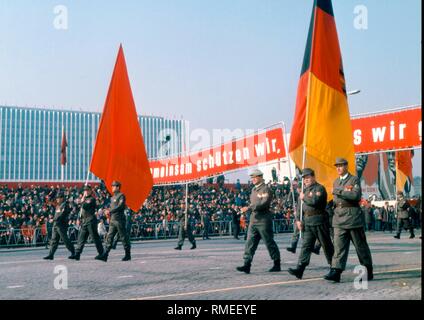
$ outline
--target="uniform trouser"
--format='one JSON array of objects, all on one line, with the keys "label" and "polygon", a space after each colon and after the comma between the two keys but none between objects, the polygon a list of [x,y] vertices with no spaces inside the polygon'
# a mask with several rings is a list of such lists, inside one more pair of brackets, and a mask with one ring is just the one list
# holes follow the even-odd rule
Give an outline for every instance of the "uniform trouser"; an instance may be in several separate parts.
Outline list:
[{"label": "uniform trouser", "polygon": [[343,270],[345,270],[347,260],[349,252],[350,241],[352,241],[355,247],[359,260],[360,264],[366,266],[372,266],[372,260],[371,253],[369,247],[367,243],[365,232],[363,227],[351,229],[345,229],[334,227],[334,248],[335,252],[332,261],[332,268]]},{"label": "uniform trouser", "polygon": [[258,224],[256,223],[250,224],[249,226],[246,245],[245,244],[245,249],[244,258],[245,264],[251,264],[256,250],[261,239],[263,239],[270,255],[271,259],[275,261],[280,259],[280,252],[276,243],[273,236],[272,221],[270,221],[263,223]]},{"label": "uniform trouser", "polygon": [[187,236],[190,243],[194,245],[196,243],[194,238],[192,230],[190,224],[187,224],[187,230],[185,230],[185,227],[184,222],[182,225],[181,223],[179,227],[178,242],[178,246],[182,247],[184,242],[185,237]]},{"label": "uniform trouser", "polygon": [[240,223],[238,222],[232,222],[233,230],[233,236],[236,238],[238,238],[240,231]]},{"label": "uniform trouser", "polygon": [[55,223],[53,226],[52,231],[52,236],[50,244],[50,255],[52,255],[53,256],[57,249],[59,244],[60,239],[62,239],[67,249],[73,254],[75,251],[74,247],[67,234],[67,226],[65,226],[59,225]]},{"label": "uniform trouser", "polygon": [[311,254],[314,249],[316,245],[317,240],[322,244],[323,250],[327,260],[328,264],[331,265],[332,259],[334,252],[334,248],[333,244],[331,240],[329,224],[325,223],[324,224],[311,226],[305,225],[303,236],[302,248],[301,251],[298,264],[300,265],[302,264],[306,266],[309,265]]},{"label": "uniform trouser", "polygon": [[83,250],[84,246],[87,241],[89,234],[95,245],[99,255],[103,253],[103,248],[97,228],[97,220],[94,218],[88,221],[84,221],[81,225],[81,227],[78,238],[78,242],[76,250],[77,253],[81,254]]},{"label": "uniform trouser", "polygon": [[[115,248],[116,248],[118,242],[120,237],[119,238],[119,233],[116,233],[115,238],[114,236],[112,247]],[[131,224],[127,224],[126,227],[126,231],[128,234],[129,239],[131,236],[131,229],[132,225]]]},{"label": "uniform trouser", "polygon": [[130,244],[129,235],[126,229],[126,223],[125,219],[113,219],[113,217],[110,221],[108,235],[107,233],[106,246],[106,251],[108,252],[112,249],[114,239],[116,234],[119,234],[120,239],[123,245],[125,251],[126,251],[130,250],[131,246]]},{"label": "uniform trouser", "polygon": [[[294,229],[294,231],[292,235],[291,242],[291,247],[292,249],[296,249],[297,248],[300,236],[300,234],[299,230],[295,224]],[[321,244],[318,238],[317,237],[314,245],[314,249],[316,250],[320,250],[321,246]]]},{"label": "uniform trouser", "polygon": [[203,233],[202,235],[203,239],[209,239],[209,224],[205,224],[203,227]]},{"label": "uniform trouser", "polygon": [[244,240],[247,240],[248,231],[249,227],[249,225],[247,222],[245,228]]},{"label": "uniform trouser", "polygon": [[409,218],[402,219],[402,218],[397,220],[397,234],[400,235],[400,234],[404,227],[407,231],[409,228],[411,236],[413,233],[414,235],[413,225],[410,223]]}]

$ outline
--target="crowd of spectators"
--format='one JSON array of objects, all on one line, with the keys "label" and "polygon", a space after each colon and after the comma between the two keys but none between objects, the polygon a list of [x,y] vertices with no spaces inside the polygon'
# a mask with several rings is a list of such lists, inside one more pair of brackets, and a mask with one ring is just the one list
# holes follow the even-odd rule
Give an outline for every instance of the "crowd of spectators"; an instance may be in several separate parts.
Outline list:
[{"label": "crowd of spectators", "polygon": [[[35,186],[10,188],[4,184],[0,189],[0,245],[11,242],[17,242],[16,236],[19,235],[19,241],[25,243],[31,243],[34,237],[48,238],[53,224],[56,194],[63,191],[71,210],[69,217],[69,235],[72,240],[76,240],[80,223],[79,215],[81,198],[83,193],[82,187],[52,186]],[[193,184],[189,186],[188,198],[190,219],[196,234],[200,234],[203,227],[202,222],[202,216],[206,216],[210,223],[239,221],[242,231],[246,228],[248,218],[240,212],[241,207],[247,205],[249,200],[251,185],[247,184],[242,185],[238,180],[236,184],[226,185],[222,183],[216,184]],[[148,237],[156,231],[154,227],[158,225],[163,229],[176,227],[175,221],[179,211],[184,210],[185,198],[185,186],[163,186],[153,188],[151,193],[140,210],[135,213],[127,209],[128,224],[132,232],[131,237]],[[285,179],[283,184],[273,183],[268,183],[274,193],[274,198],[272,204],[275,219],[288,219],[292,217],[290,210],[292,203],[290,195],[289,197],[290,187],[289,179]],[[99,233],[103,238],[108,229],[110,196],[103,184],[93,186],[94,195],[97,205],[96,215],[99,221]],[[35,239],[37,243],[43,239]],[[39,230],[36,234],[33,230]]]},{"label": "crowd of spectators", "polygon": [[[56,194],[63,191],[71,210],[69,217],[69,237],[73,240],[77,240],[80,221],[79,216],[81,199],[83,193],[82,186],[45,186],[35,185],[28,187],[19,186],[14,189],[5,185],[0,186],[0,245],[9,244],[18,244],[46,242],[50,238],[54,215]],[[242,233],[246,230],[249,216],[241,213],[241,208],[248,204],[252,185],[239,183],[228,184],[218,181],[218,183],[193,184],[189,186],[188,200],[189,206],[189,220],[196,235],[202,234],[205,218],[211,223],[212,233],[220,234],[228,229],[228,224],[238,224]],[[136,212],[127,209],[127,227],[131,233],[131,238],[149,238],[160,232],[176,236],[178,228],[176,221],[179,211],[184,210],[185,200],[185,186],[163,186],[153,188],[151,193],[140,210]],[[283,183],[272,182],[268,183],[274,194],[271,208],[275,219],[283,223],[281,230],[288,230],[293,217],[292,207],[293,196],[290,191],[291,183],[288,178],[284,178]],[[396,229],[396,215],[395,208],[387,203],[382,207],[375,206],[363,200],[362,207],[365,219],[365,226],[367,231],[386,231],[391,232]],[[103,239],[108,229],[110,196],[106,188],[101,184],[93,186],[94,195],[97,205],[96,215],[99,221],[98,232]],[[415,227],[419,227],[421,223],[421,211],[420,206],[411,206],[410,216]],[[292,181],[294,190],[298,190],[297,178]],[[294,196],[297,199],[297,191]]]}]

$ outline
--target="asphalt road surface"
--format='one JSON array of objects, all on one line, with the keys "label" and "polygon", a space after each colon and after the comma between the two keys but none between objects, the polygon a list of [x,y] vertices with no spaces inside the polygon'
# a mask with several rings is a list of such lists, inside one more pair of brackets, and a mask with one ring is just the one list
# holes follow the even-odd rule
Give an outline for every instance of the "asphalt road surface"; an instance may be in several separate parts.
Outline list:
[{"label": "asphalt road surface", "polygon": [[420,231],[415,239],[409,239],[407,234],[403,233],[400,240],[393,239],[393,234],[378,232],[366,233],[374,261],[375,280],[368,283],[368,287],[356,287],[354,279],[359,276],[353,270],[359,263],[352,243],[346,271],[342,275],[342,282],[338,284],[321,279],[329,271],[323,253],[312,256],[311,263],[305,272],[303,280],[299,280],[288,274],[287,269],[296,265],[300,250],[300,245],[295,255],[284,250],[289,243],[290,234],[277,235],[276,240],[282,255],[282,271],[277,273],[269,273],[272,262],[264,245],[260,243],[254,259],[250,275],[235,271],[235,267],[242,264],[244,241],[226,237],[196,242],[198,249],[190,250],[190,243],[186,241],[182,251],[175,251],[176,240],[148,241],[133,243],[132,260],[128,262],[121,262],[124,252],[120,243],[117,249],[112,251],[107,263],[95,260],[96,251],[92,245],[86,247],[79,262],[67,259],[69,253],[61,244],[53,261],[46,261],[41,258],[49,252],[45,249],[0,250],[0,299],[75,299],[79,300],[96,299],[160,299],[183,300],[187,299],[262,300],[336,300],[340,299],[399,300],[421,299],[421,246]]}]

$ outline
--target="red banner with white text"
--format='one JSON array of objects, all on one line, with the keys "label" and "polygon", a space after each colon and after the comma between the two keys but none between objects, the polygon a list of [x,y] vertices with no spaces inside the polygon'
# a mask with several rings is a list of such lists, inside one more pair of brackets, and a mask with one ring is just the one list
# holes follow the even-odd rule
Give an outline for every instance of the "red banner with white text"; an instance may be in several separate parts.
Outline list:
[{"label": "red banner with white text", "polygon": [[195,152],[185,156],[156,160],[150,162],[150,167],[155,185],[162,184],[166,184],[197,180],[226,172],[245,168],[277,160],[286,157],[286,151],[283,138],[283,128],[279,128],[262,131],[256,134],[248,136],[214,147]]},{"label": "red banner with white text", "polygon": [[401,149],[421,147],[421,130],[422,126],[421,119],[421,106],[392,112],[375,114],[368,116],[359,117],[352,119],[353,141],[354,141],[355,153],[368,153],[380,151],[398,150]]}]

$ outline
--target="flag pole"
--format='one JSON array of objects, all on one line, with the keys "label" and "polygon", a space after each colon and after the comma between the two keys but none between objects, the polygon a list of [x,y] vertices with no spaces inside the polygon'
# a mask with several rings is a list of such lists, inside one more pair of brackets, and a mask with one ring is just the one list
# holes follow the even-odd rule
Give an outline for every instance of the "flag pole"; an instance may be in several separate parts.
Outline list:
[{"label": "flag pole", "polygon": [[[306,144],[307,132],[308,118],[309,108],[310,98],[309,100],[311,85],[311,72],[310,70],[308,77],[308,93],[306,97],[307,101],[306,105],[305,124],[303,139],[303,145],[302,166],[302,171],[305,167],[306,159]],[[303,200],[301,200],[300,203],[300,221],[302,224],[303,218]],[[302,175],[301,176],[301,192],[303,195],[304,189],[304,185]],[[299,233],[300,238],[302,238],[302,231],[300,228]],[[313,44],[312,42],[311,55],[312,57],[312,52]],[[312,60],[311,63],[312,65]]]},{"label": "flag pole", "polygon": [[[64,165],[61,160],[61,180],[63,183],[64,179]],[[62,124],[62,139],[61,144],[63,144],[64,131],[64,127]],[[63,155],[62,154],[62,149],[61,152],[61,159]]]},{"label": "flag pole", "polygon": [[185,185],[185,230],[187,233],[188,217],[188,181]]},{"label": "flag pole", "polygon": [[[283,139],[285,147],[286,155],[287,155],[289,171],[290,184],[291,194],[292,192],[293,210],[294,214],[296,214],[296,203],[294,193],[292,172],[291,169],[291,165],[290,161],[291,161],[288,149],[288,146],[286,136],[286,127],[284,122],[282,120],[283,132]],[[295,223],[295,219],[294,222],[292,223]]]},{"label": "flag pole", "polygon": [[[303,146],[302,167],[302,171],[305,167],[306,159],[306,142],[307,132],[308,120],[309,108],[311,92],[311,77],[312,69],[314,42],[315,35],[316,11],[315,4],[314,6],[314,22],[312,33],[310,59],[309,64],[308,85],[308,89],[306,97],[306,106],[305,121],[305,125],[303,139]],[[300,219],[302,223],[303,217],[303,201],[300,201]],[[301,191],[303,194],[304,190],[304,185],[302,177],[301,179],[301,185],[302,183]],[[299,232],[300,238],[302,238],[302,232],[300,229]]]}]

